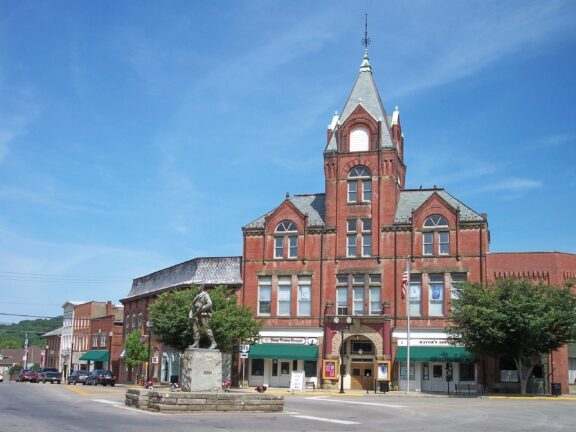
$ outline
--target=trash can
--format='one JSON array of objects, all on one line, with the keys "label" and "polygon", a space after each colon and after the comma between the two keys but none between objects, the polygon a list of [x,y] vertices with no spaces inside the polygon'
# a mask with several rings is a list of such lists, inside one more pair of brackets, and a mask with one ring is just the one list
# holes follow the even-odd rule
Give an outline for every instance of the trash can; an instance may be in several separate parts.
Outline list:
[{"label": "trash can", "polygon": [[390,390],[389,385],[389,381],[381,381],[379,382],[380,392],[385,393],[389,391]]},{"label": "trash can", "polygon": [[552,383],[551,386],[551,391],[552,395],[556,396],[560,396],[562,394],[561,391],[561,384],[559,383]]}]

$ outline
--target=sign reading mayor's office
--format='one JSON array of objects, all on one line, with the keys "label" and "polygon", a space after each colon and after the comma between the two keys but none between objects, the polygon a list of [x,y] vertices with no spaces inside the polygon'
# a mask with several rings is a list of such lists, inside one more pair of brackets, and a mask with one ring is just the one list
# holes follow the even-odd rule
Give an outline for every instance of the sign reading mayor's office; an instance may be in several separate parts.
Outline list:
[{"label": "sign reading mayor's office", "polygon": [[[431,339],[423,338],[410,338],[410,346],[452,346],[447,339],[443,338],[429,338]],[[398,346],[407,346],[407,339],[398,339]]]}]

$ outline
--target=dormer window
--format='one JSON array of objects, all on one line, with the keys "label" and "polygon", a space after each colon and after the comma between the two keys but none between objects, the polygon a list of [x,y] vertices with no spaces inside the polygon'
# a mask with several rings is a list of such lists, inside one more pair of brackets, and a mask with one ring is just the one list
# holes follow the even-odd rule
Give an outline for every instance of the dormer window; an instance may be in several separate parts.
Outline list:
[{"label": "dormer window", "polygon": [[350,134],[350,152],[368,151],[370,142],[370,130],[365,126],[360,126],[353,128]]},{"label": "dormer window", "polygon": [[363,166],[356,166],[349,172],[348,179],[348,195],[347,199],[348,203],[352,203],[371,202],[372,196],[372,184],[371,173],[369,169]]},{"label": "dormer window", "polygon": [[449,255],[450,251],[450,239],[447,220],[443,215],[435,214],[426,218],[423,225],[424,230],[423,235],[423,255],[433,255],[436,253],[439,255]]},{"label": "dormer window", "polygon": [[274,238],[274,259],[281,259],[285,258],[294,259],[298,257],[298,237],[296,224],[289,220],[284,220],[276,226]]}]

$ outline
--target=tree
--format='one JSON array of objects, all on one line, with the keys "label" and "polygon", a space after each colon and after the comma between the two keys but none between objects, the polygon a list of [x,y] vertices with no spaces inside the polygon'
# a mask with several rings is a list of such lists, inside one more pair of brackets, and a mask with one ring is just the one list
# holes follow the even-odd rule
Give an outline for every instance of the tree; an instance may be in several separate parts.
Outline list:
[{"label": "tree", "polygon": [[148,349],[145,345],[141,340],[142,333],[139,329],[132,332],[126,337],[125,344],[125,355],[124,359],[126,364],[132,368],[139,367],[150,359],[150,353]]},{"label": "tree", "polygon": [[245,306],[237,304],[237,296],[231,292],[231,290],[224,286],[219,286],[209,292],[214,305],[214,312],[209,324],[214,332],[214,336],[220,350],[224,352],[233,353],[238,346],[240,342],[250,343],[258,339],[263,322],[262,320],[255,320],[250,309]]},{"label": "tree", "polygon": [[28,335],[28,346],[44,346],[43,334],[56,329],[62,326],[62,316],[58,316],[50,319],[23,320],[17,323],[7,324],[0,324],[0,348],[22,348],[24,343],[25,336]]},{"label": "tree", "polygon": [[[209,322],[219,349],[224,352],[232,353],[240,341],[251,341],[257,338],[263,322],[254,319],[250,310],[244,306],[237,304],[237,298],[227,286],[219,286],[208,291],[213,303],[213,314]],[[193,299],[199,291],[196,286],[181,290],[174,290],[161,294],[149,308],[149,318],[151,322],[151,329],[154,336],[164,343],[182,352],[193,342],[192,331],[189,315]]]},{"label": "tree", "polygon": [[515,361],[519,377],[521,394],[526,394],[527,384],[535,365],[539,363],[543,355],[559,348],[576,337],[576,297],[569,287],[557,287],[541,284],[537,285],[525,280],[501,279],[487,286],[477,283],[468,283],[456,288],[456,295],[452,302],[452,313],[449,327],[446,329],[452,343],[462,345],[478,357],[487,356],[497,357],[509,356]]}]

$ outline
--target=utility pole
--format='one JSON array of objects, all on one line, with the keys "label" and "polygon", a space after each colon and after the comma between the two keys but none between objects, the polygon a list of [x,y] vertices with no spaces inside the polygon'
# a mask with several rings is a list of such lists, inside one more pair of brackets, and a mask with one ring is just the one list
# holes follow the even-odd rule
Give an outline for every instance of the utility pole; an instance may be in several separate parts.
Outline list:
[{"label": "utility pole", "polygon": [[27,332],[25,333],[24,350],[24,368],[27,369],[28,367],[28,339]]}]

